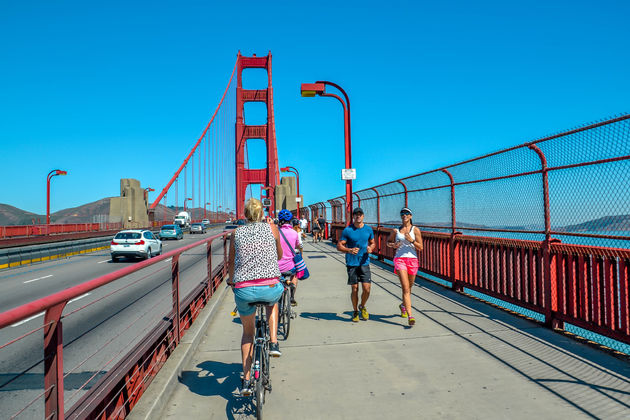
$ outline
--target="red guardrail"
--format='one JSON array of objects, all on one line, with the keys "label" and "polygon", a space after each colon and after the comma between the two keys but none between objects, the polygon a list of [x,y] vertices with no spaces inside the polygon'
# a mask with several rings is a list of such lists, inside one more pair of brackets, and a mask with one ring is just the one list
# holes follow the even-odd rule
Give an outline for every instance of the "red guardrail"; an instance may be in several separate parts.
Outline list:
[{"label": "red guardrail", "polygon": [[[184,332],[197,316],[200,310],[212,295],[227,273],[227,248],[225,244],[228,233],[222,233],[153,258],[137,263],[62,291],[15,308],[0,314],[0,330],[45,311],[43,326],[0,345],[0,351],[38,331],[43,330],[44,376],[44,391],[24,407],[22,411],[39,399],[45,398],[45,419],[64,419],[64,378],[79,366],[64,370],[63,357],[64,341],[62,331],[62,322],[65,318],[90,306],[104,298],[97,300],[67,314],[62,314],[69,301],[138,271],[155,265],[172,257],[171,271],[172,295],[165,297],[173,302],[169,313],[162,314],[155,323],[155,327],[94,385],[90,385],[89,391],[65,414],[66,418],[124,418],[133,407],[173,349],[177,346]],[[207,268],[204,280],[185,298],[180,300],[179,261],[182,253],[205,244]],[[212,268],[212,242],[219,238],[223,240],[223,261],[219,266]],[[130,286],[126,285],[110,293],[106,297]],[[93,375],[83,386],[94,380]],[[144,276],[141,280],[163,269],[159,269],[154,273]]]},{"label": "red guardrail", "polygon": [[[422,231],[423,249],[418,258],[421,271],[450,282],[453,290],[462,291],[465,287],[545,315],[546,326],[563,329],[566,322],[625,343],[630,343],[630,250],[567,244],[552,242],[548,248],[546,242],[461,235]],[[386,240],[393,229],[385,227],[374,227],[376,246],[372,254],[382,259],[393,259],[393,249],[386,247]],[[340,237],[344,224],[332,224],[331,235],[336,242]]]},{"label": "red guardrail", "polygon": [[108,231],[111,230],[121,229],[122,223],[76,223],[74,224],[26,225],[6,226],[0,226],[0,239],[5,239],[17,237],[27,237],[70,233]]}]

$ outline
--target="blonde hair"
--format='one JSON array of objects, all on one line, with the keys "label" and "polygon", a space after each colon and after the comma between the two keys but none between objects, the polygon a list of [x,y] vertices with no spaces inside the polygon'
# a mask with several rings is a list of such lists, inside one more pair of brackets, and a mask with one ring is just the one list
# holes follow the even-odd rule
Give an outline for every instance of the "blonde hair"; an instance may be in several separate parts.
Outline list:
[{"label": "blonde hair", "polygon": [[250,198],[245,204],[244,211],[245,216],[249,222],[257,222],[261,220],[263,213],[263,208],[262,204],[260,200],[254,198]]}]

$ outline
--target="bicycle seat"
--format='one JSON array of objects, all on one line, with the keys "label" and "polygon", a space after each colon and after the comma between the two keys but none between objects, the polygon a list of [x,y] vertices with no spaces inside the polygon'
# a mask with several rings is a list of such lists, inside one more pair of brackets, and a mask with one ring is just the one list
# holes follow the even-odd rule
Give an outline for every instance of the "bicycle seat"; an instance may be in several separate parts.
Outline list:
[{"label": "bicycle seat", "polygon": [[286,277],[290,277],[296,274],[292,271],[286,271],[281,273],[281,276]]},{"label": "bicycle seat", "polygon": [[275,304],[277,302],[260,301],[257,301],[253,302],[249,302],[249,305],[252,306],[262,305],[265,306],[271,306]]}]

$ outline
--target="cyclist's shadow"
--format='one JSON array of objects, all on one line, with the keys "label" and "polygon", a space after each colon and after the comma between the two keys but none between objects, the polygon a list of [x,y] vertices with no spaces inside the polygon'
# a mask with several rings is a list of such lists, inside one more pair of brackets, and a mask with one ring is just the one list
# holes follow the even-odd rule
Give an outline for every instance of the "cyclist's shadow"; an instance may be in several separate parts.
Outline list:
[{"label": "cyclist's shadow", "polygon": [[255,414],[250,397],[241,397],[237,391],[241,384],[240,377],[242,370],[242,363],[226,363],[214,361],[206,361],[195,366],[202,371],[182,371],[178,381],[188,387],[190,391],[202,396],[219,396],[226,400],[226,417],[231,420],[245,418],[249,418]]}]

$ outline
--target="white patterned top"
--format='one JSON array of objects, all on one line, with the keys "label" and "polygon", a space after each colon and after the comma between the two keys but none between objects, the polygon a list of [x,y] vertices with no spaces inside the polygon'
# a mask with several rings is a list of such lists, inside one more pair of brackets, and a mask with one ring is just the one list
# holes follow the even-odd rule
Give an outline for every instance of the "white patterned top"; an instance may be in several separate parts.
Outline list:
[{"label": "white patterned top", "polygon": [[235,258],[234,267],[234,277],[233,282],[236,283],[250,280],[276,278],[280,277],[275,239],[268,223],[264,222],[255,222],[236,228],[234,235]]}]

